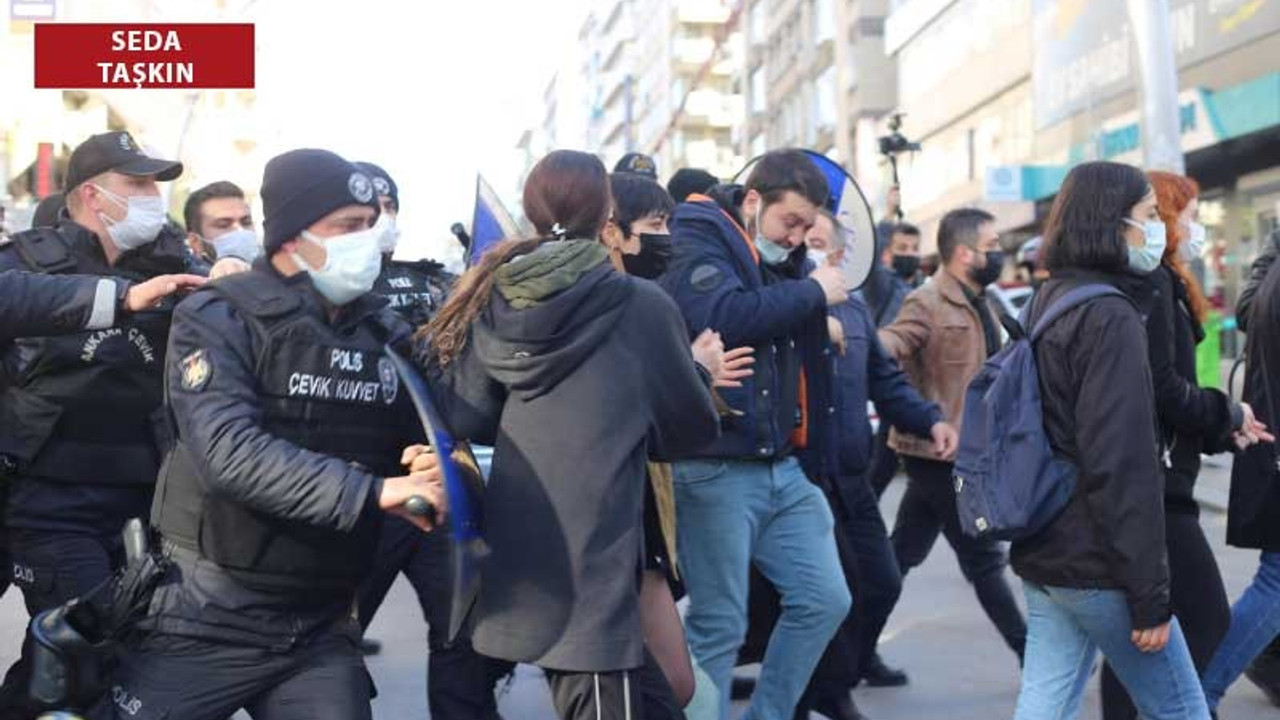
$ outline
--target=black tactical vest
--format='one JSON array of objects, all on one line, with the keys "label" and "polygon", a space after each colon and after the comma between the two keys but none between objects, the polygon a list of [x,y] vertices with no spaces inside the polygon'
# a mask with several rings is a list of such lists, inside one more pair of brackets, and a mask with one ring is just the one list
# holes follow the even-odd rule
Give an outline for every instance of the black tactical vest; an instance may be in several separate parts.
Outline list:
[{"label": "black tactical vest", "polygon": [[[344,334],[304,309],[296,292],[267,270],[255,270],[212,283],[204,292],[214,292],[233,305],[250,328],[263,430],[303,448],[362,465],[378,476],[403,475],[398,459],[406,445],[417,441],[417,418],[383,349],[385,343],[398,343],[408,338],[409,328],[386,311],[375,312]],[[215,562],[248,584],[279,588],[347,590],[354,586],[370,564],[380,520],[361,521],[352,534],[280,519],[207,492],[188,445],[180,436],[162,471],[152,516],[166,538]]]},{"label": "black tactical vest", "polygon": [[456,280],[455,276],[445,271],[442,265],[430,261],[412,262],[390,261],[384,263],[382,272],[374,285],[373,292],[386,298],[389,302],[389,306],[414,327],[418,327],[430,321],[443,305]]},{"label": "black tactical vest", "polygon": [[[146,486],[154,484],[162,451],[163,436],[162,382],[172,302],[156,310],[132,315],[110,328],[51,338],[28,338],[15,341],[11,359],[20,369],[0,397],[0,452],[18,461],[21,475],[57,482],[122,486]],[[56,229],[41,228],[14,236],[12,248],[30,271],[54,274],[84,272],[141,280],[145,276],[74,255],[73,244]]]}]

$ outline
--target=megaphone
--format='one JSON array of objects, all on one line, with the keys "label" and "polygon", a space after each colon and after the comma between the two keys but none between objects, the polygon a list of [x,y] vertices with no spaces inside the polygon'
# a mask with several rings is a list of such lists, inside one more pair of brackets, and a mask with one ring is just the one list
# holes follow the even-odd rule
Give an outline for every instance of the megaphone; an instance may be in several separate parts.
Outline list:
[{"label": "megaphone", "polygon": [[[876,262],[876,228],[870,206],[855,179],[840,165],[833,160],[815,151],[801,149],[803,153],[817,166],[827,180],[829,192],[825,207],[836,219],[845,233],[847,239],[841,267],[845,274],[848,285],[851,289],[857,289],[864,284]],[[746,179],[761,155],[748,162],[735,176],[734,181],[739,182]]]}]

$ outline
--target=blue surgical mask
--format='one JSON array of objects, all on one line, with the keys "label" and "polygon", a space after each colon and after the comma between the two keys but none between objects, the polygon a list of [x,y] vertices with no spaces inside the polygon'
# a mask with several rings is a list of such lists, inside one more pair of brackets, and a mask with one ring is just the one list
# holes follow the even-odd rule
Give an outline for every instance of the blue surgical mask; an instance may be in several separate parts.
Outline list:
[{"label": "blue surgical mask", "polygon": [[761,228],[762,207],[757,209],[755,220],[755,226],[756,230],[754,242],[763,262],[767,265],[774,266],[784,264],[790,255],[789,250],[771,241],[762,233]]},{"label": "blue surgical mask", "polygon": [[379,248],[379,240],[384,231],[384,227],[376,226],[367,229],[328,238],[320,238],[305,230],[301,235],[306,239],[322,246],[326,252],[326,261],[321,269],[312,268],[297,253],[293,253],[293,260],[309,274],[318,292],[336,306],[344,305],[369,292],[374,285],[381,271],[382,258]]},{"label": "blue surgical mask", "polygon": [[1143,247],[1137,248],[1128,245],[1129,267],[1139,273],[1149,273],[1158,268],[1162,260],[1167,244],[1167,232],[1165,224],[1161,221],[1149,221],[1142,223],[1128,217],[1121,219],[1125,223],[1143,230],[1145,239]]},{"label": "blue surgical mask", "polygon": [[213,246],[218,260],[228,257],[238,258],[251,264],[262,252],[262,246],[254,232],[248,229],[236,229],[209,240],[209,244]]},{"label": "blue surgical mask", "polygon": [[1189,231],[1187,239],[1180,246],[1180,250],[1184,259],[1188,261],[1193,261],[1203,257],[1207,236],[1207,231],[1204,225],[1198,222],[1191,222],[1188,227]]}]

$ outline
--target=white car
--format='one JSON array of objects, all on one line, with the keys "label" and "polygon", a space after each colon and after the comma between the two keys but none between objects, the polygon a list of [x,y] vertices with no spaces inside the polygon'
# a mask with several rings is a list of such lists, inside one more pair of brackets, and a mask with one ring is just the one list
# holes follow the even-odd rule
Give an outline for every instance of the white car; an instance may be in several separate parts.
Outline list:
[{"label": "white car", "polygon": [[1030,300],[1034,293],[1033,289],[1025,284],[1007,287],[997,286],[993,288],[992,293],[1003,309],[1011,318],[1018,319],[1023,309]]}]

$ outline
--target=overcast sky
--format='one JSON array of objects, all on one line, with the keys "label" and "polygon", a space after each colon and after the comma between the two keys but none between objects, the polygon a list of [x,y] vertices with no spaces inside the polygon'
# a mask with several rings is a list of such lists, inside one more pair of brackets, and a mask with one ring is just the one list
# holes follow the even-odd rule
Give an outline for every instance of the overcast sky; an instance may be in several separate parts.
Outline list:
[{"label": "overcast sky", "polygon": [[[316,2],[312,0],[257,0],[249,10],[257,24],[257,106],[263,122],[278,129],[271,151],[306,146],[327,147],[352,160],[370,160],[383,166],[397,181],[401,195],[405,250],[433,251],[446,238],[450,224],[459,220],[469,225],[476,172],[481,172],[512,203],[519,168],[515,146],[521,132],[542,117],[542,93],[568,44],[573,43],[592,0],[465,0],[458,2],[403,0],[357,0],[353,2]],[[154,0],[165,5],[181,0]]]}]

